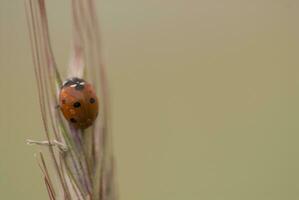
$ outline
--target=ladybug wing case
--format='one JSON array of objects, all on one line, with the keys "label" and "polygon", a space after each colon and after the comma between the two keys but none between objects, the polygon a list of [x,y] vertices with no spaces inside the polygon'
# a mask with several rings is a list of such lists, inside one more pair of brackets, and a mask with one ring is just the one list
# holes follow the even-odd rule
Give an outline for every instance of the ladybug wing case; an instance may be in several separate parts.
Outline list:
[{"label": "ladybug wing case", "polygon": [[79,88],[74,86],[66,86],[61,89],[59,97],[60,107],[62,112],[64,116],[71,124],[73,126],[78,129],[85,129],[92,125],[96,118],[98,114],[98,98],[97,98],[94,90],[90,84],[85,82],[84,86]]}]

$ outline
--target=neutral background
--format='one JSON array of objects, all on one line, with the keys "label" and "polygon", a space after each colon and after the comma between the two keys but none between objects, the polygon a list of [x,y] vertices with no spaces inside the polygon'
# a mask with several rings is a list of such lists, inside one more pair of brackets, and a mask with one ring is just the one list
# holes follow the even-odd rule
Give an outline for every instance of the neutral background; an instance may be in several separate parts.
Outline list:
[{"label": "neutral background", "polygon": [[[194,1],[168,0],[125,0],[97,1],[100,18],[112,97],[113,121],[113,133],[121,200],[292,200],[299,199],[299,22],[299,2],[295,0],[201,0]],[[0,89],[1,93],[0,112],[0,199],[15,200],[19,199],[32,200],[48,199],[41,175],[34,158],[34,153],[39,152],[39,148],[25,145],[25,138],[43,139],[44,135],[41,121],[24,11],[23,0],[0,0]],[[70,38],[70,10],[68,1],[49,0],[47,4],[52,40],[59,67],[64,71],[68,62]]]}]

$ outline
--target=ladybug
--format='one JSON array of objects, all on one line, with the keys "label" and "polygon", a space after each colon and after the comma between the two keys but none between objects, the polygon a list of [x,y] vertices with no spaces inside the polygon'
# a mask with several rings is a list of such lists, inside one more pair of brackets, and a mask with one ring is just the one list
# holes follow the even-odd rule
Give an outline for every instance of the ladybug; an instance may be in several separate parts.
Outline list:
[{"label": "ladybug", "polygon": [[71,125],[77,129],[81,129],[82,130],[87,128],[92,125],[96,118],[98,114],[98,109],[99,105],[97,95],[96,97],[95,91],[91,84],[82,79],[75,77],[68,79],[63,83],[59,95],[59,106],[65,118],[69,121]]}]

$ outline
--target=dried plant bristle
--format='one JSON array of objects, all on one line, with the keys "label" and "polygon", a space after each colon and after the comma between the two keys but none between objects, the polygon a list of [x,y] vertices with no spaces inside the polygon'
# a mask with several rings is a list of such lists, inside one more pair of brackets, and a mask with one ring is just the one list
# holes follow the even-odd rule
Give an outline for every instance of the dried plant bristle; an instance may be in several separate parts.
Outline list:
[{"label": "dried plant bristle", "polygon": [[[46,189],[51,200],[63,199],[68,200],[116,200],[114,165],[111,141],[110,121],[109,110],[109,97],[105,69],[101,55],[99,29],[95,8],[94,1],[90,0],[83,1],[79,0],[71,0],[72,22],[73,24],[70,63],[67,75],[61,75],[58,70],[51,45],[47,17],[45,2],[44,0],[25,0],[26,15],[28,24],[34,69],[37,85],[42,120],[46,137],[44,141],[27,140],[27,144],[35,144],[45,146],[49,149],[50,159],[49,161],[41,152],[38,157],[38,162],[43,174]],[[99,115],[93,125],[89,128],[84,130],[76,129],[65,120],[57,107],[58,103],[58,94],[63,80],[70,77],[76,77],[83,78],[92,83],[95,89],[101,103]],[[54,173],[49,173],[48,167],[53,168]]]}]

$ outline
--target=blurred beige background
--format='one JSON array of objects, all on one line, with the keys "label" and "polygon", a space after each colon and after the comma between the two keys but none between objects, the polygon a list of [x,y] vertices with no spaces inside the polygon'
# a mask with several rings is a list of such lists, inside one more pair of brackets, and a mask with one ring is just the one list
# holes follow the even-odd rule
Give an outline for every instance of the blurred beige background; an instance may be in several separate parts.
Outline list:
[{"label": "blurred beige background", "polygon": [[[114,140],[121,200],[292,200],[299,199],[299,94],[299,2],[294,0],[231,0],[163,1],[159,0],[143,1],[134,0],[120,1],[109,1],[97,2],[102,30],[106,62],[109,67],[109,77],[112,94]],[[0,0],[0,89],[1,93],[0,114],[1,137],[0,142],[0,199],[16,200],[21,199],[31,200],[48,199],[42,179],[33,154],[40,150],[36,147],[26,146],[24,141],[28,138],[43,139],[44,135],[40,115],[24,11],[23,0]],[[52,39],[56,57],[60,67],[63,71],[68,62],[70,34],[70,21],[68,1],[49,0],[47,5]]]}]

